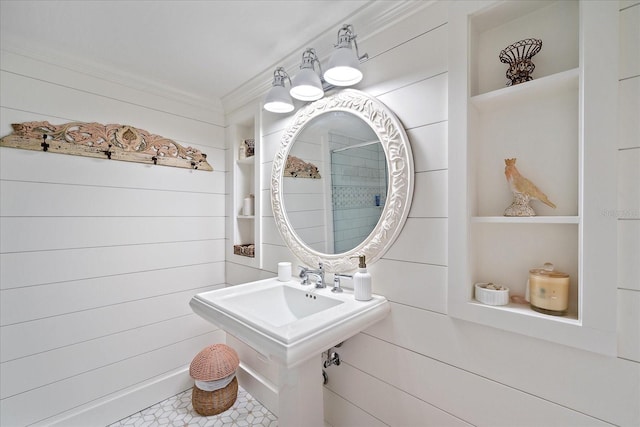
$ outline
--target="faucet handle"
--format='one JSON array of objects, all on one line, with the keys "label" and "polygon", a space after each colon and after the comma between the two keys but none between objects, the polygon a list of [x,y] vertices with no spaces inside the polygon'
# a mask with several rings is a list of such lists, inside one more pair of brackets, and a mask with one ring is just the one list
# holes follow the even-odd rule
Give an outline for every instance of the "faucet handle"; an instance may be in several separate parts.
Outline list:
[{"label": "faucet handle", "polygon": [[299,278],[301,279],[301,285],[308,285],[310,284],[308,274],[309,269],[303,266],[299,266],[301,265],[297,266],[300,268]]},{"label": "faucet handle", "polygon": [[307,276],[308,268],[300,265],[298,265],[298,267],[300,270],[299,277],[301,278],[305,278],[303,277]]},{"label": "faucet handle", "polygon": [[351,275],[341,274],[337,274],[337,272],[334,276],[334,285],[332,289],[332,292],[336,293],[340,293],[344,291],[341,287],[340,279],[341,277],[346,278],[350,278],[354,277]]}]

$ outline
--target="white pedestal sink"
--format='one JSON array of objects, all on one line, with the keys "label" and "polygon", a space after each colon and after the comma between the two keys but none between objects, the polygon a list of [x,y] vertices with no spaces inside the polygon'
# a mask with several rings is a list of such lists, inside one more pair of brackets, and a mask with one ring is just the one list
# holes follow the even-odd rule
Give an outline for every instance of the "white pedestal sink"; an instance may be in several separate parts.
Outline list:
[{"label": "white pedestal sink", "polygon": [[358,333],[386,316],[390,309],[386,298],[376,295],[369,301],[356,301],[352,292],[332,293],[330,288],[317,289],[312,286],[302,286],[298,281],[281,282],[273,278],[202,293],[194,296],[190,303],[194,312],[225,330],[250,346],[267,359],[279,365],[278,404],[279,427],[324,426],[323,413],[321,362],[322,352]]}]

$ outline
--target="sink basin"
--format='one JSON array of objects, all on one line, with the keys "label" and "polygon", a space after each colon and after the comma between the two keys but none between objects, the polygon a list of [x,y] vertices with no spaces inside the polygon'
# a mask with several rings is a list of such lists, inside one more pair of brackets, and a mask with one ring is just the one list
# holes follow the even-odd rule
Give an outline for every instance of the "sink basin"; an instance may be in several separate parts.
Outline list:
[{"label": "sink basin", "polygon": [[376,295],[369,301],[356,301],[352,292],[346,290],[342,293],[332,293],[330,288],[316,289],[313,285],[303,286],[297,281],[279,282],[276,277],[198,294],[192,298],[190,305],[195,313],[225,330],[258,351],[261,355],[286,367],[291,367],[317,355],[363,330],[386,316],[389,311],[389,304],[385,297]]}]

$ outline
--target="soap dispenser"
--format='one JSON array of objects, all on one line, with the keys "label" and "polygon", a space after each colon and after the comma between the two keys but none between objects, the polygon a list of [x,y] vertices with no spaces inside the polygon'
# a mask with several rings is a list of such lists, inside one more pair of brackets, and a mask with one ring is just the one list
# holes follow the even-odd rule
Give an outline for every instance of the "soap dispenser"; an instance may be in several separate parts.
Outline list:
[{"label": "soap dispenser", "polygon": [[366,266],[366,260],[364,254],[359,257],[359,268],[357,272],[353,275],[353,279],[355,299],[361,301],[367,301],[372,299],[372,281],[370,273],[368,273]]}]

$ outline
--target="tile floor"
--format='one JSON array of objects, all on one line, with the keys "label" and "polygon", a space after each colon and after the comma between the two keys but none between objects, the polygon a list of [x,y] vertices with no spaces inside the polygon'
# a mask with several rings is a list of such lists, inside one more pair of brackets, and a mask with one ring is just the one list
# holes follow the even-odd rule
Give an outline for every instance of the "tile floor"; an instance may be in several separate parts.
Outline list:
[{"label": "tile floor", "polygon": [[277,427],[277,418],[239,386],[237,400],[229,410],[215,416],[205,417],[199,415],[192,407],[191,394],[191,389],[179,394],[110,425],[109,427],[120,427],[129,426],[138,427],[167,426],[184,427],[188,426],[209,427],[240,427],[248,426]]}]

